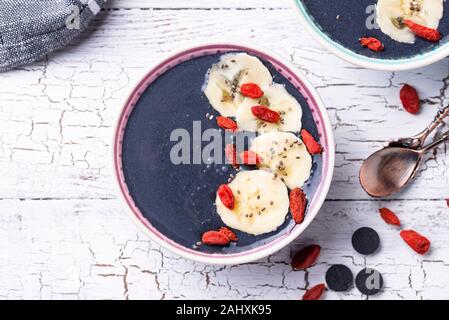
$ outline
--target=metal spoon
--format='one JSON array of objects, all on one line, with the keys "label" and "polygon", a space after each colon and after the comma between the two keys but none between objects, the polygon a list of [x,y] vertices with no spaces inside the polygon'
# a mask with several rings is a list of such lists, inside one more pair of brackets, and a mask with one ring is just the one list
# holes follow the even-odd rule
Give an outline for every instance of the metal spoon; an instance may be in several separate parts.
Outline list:
[{"label": "metal spoon", "polygon": [[449,105],[439,111],[436,116],[434,120],[425,130],[418,134],[414,136],[406,138],[402,138],[396,141],[389,143],[389,147],[401,147],[413,149],[417,150],[423,147],[425,141],[432,131],[438,127],[449,114]]},{"label": "metal spoon", "polygon": [[415,176],[421,160],[424,154],[449,139],[449,132],[445,132],[439,139],[425,147],[417,150],[403,147],[387,147],[378,151],[365,160],[361,168],[359,177],[362,187],[370,196],[377,197],[382,197],[389,196],[398,192],[406,186]]}]

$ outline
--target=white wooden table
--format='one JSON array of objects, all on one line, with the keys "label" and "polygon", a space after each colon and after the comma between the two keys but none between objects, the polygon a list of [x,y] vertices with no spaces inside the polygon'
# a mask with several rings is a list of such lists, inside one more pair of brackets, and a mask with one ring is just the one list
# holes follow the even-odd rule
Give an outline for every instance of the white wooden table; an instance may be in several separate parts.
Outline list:
[{"label": "white wooden table", "polygon": [[[329,264],[344,263],[356,273],[366,266],[377,268],[384,276],[386,290],[375,298],[426,299],[449,298],[449,210],[444,199],[449,197],[449,158],[444,146],[427,159],[417,180],[407,191],[388,200],[371,200],[360,188],[357,176],[362,159],[392,138],[416,133],[426,126],[439,108],[448,103],[449,79],[448,59],[426,68],[408,72],[392,73],[361,69],[338,59],[323,49],[303,30],[287,0],[231,0],[223,1],[201,0],[114,0],[85,34],[66,50],[52,54],[42,61],[0,75],[0,298],[141,299],[209,298],[214,299],[246,298],[251,299],[296,299],[302,296],[305,287],[322,282]],[[305,73],[317,88],[325,103],[334,126],[337,145],[336,170],[333,184],[326,203],[313,224],[294,244],[270,257],[254,263],[231,267],[212,267],[184,260],[159,247],[140,232],[127,216],[113,188],[110,152],[113,121],[120,109],[120,102],[131,85],[149,65],[172,50],[195,41],[223,38],[249,39],[286,57]],[[414,228],[432,239],[432,252],[424,257],[416,256],[400,239],[397,231],[380,220],[377,209],[385,205],[397,212],[407,228]],[[360,226],[373,226],[381,235],[382,247],[376,255],[365,258],[352,249],[350,239],[353,231]],[[308,272],[292,272],[289,265],[291,252],[308,243],[319,243],[323,248],[319,263]],[[423,112],[418,116],[409,115],[400,108],[398,92],[404,81],[416,85],[424,101]],[[326,299],[365,299],[355,288],[346,294],[326,293]]]}]

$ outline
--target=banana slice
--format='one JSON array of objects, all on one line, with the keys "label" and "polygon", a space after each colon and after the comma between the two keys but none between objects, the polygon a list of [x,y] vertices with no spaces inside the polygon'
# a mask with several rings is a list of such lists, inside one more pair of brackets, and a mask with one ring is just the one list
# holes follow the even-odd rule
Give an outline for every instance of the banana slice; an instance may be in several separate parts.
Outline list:
[{"label": "banana slice", "polygon": [[217,110],[222,116],[229,117],[235,117],[237,109],[245,97],[241,95],[239,89],[241,84],[248,83],[255,83],[262,87],[269,86],[272,82],[272,77],[269,71],[258,58],[249,55],[245,53],[238,53],[236,54],[227,54],[221,57],[220,61],[212,66],[208,73],[204,92],[213,108]]},{"label": "banana slice", "polygon": [[[258,100],[246,98],[238,109],[236,118],[239,129],[249,131],[259,132],[274,131],[283,131],[300,132],[302,125],[301,121],[302,117],[302,110],[301,106],[295,98],[291,95],[288,92],[283,85],[275,84],[264,88],[265,96]],[[257,105],[263,105],[274,111],[279,112],[281,120],[277,123],[269,123],[259,119],[253,115],[251,108]]]},{"label": "banana slice", "polygon": [[443,0],[379,0],[376,7],[377,15],[377,22],[380,27],[382,32],[386,34],[396,41],[404,43],[415,43],[415,35],[408,28],[403,26],[398,19],[408,19],[426,27],[437,29],[439,25],[439,22],[443,16]]},{"label": "banana slice", "polygon": [[257,235],[274,231],[284,222],[289,210],[289,202],[288,191],[285,185],[271,174],[267,172],[258,170],[239,172],[229,186],[233,192],[235,199],[235,206],[233,210],[230,210],[224,206],[219,197],[216,198],[216,203],[217,211],[224,223],[230,227],[250,234]]},{"label": "banana slice", "polygon": [[260,135],[252,141],[250,150],[256,152],[262,159],[259,168],[273,173],[276,178],[284,182],[288,188],[293,189],[298,187],[301,188],[311,175],[312,163],[312,158],[305,146],[299,138],[292,133],[284,132],[271,132]]}]

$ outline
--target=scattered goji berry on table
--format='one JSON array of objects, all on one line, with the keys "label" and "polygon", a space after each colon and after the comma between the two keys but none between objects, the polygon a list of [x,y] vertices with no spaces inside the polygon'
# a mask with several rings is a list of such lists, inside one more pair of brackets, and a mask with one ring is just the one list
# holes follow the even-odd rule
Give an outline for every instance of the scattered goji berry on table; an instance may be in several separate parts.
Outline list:
[{"label": "scattered goji berry on table", "polygon": [[280,114],[277,112],[272,110],[265,106],[261,106],[260,105],[256,106],[253,106],[251,109],[252,114],[259,119],[266,122],[271,123],[278,123],[280,120]]},{"label": "scattered goji berry on table", "polygon": [[234,209],[235,201],[235,199],[232,191],[230,187],[229,186],[224,184],[225,185],[221,185],[218,189],[217,194],[224,206],[229,209],[232,210]]},{"label": "scattered goji berry on table", "polygon": [[206,245],[215,246],[223,246],[228,245],[231,241],[227,235],[221,232],[217,231],[207,231],[209,232],[205,232],[202,236],[202,243]]},{"label": "scattered goji berry on table", "polygon": [[362,46],[367,48],[375,52],[379,52],[384,50],[384,46],[382,42],[379,40],[373,37],[361,37],[359,40],[359,41]]},{"label": "scattered goji berry on table", "polygon": [[394,212],[387,208],[380,208],[379,211],[382,218],[386,223],[391,225],[400,226],[401,224],[400,220]]},{"label": "scattered goji berry on table", "polygon": [[417,36],[429,41],[433,42],[437,42],[441,39],[441,35],[439,31],[436,29],[425,27],[427,26],[420,25],[410,20],[404,20],[403,23]]},{"label": "scattered goji berry on table", "polygon": [[240,154],[240,156],[241,162],[246,165],[254,165],[258,166],[261,164],[263,159],[256,153],[252,151],[245,151]]},{"label": "scattered goji berry on table", "polygon": [[256,99],[261,98],[264,94],[264,92],[257,84],[253,83],[244,83],[246,84],[242,84],[240,88],[240,93],[244,96],[254,99]]},{"label": "scattered goji berry on table", "polygon": [[237,157],[237,152],[235,144],[227,144],[225,147],[225,155],[229,163],[236,168],[239,167]]},{"label": "scattered goji berry on table", "polygon": [[298,270],[304,270],[314,265],[320,253],[321,249],[322,248],[318,245],[311,245],[302,249],[295,254],[292,260],[292,268],[297,271]]},{"label": "scattered goji berry on table", "polygon": [[237,131],[238,128],[236,122],[233,120],[229,118],[221,116],[219,116],[215,119],[217,120],[217,125],[221,128],[226,130]]},{"label": "scattered goji berry on table", "polygon": [[218,231],[226,236],[227,236],[230,241],[234,242],[238,241],[238,238],[236,234],[232,231],[226,227],[221,227]]},{"label": "scattered goji berry on table", "polygon": [[319,300],[322,296],[326,288],[327,287],[323,284],[319,284],[306,291],[306,292],[303,296],[302,300]]},{"label": "scattered goji berry on table", "polygon": [[412,114],[416,114],[419,112],[420,108],[420,102],[418,94],[415,88],[405,83],[400,92],[400,99],[403,105],[404,109],[408,112]]},{"label": "scattered goji berry on table", "polygon": [[427,253],[429,249],[431,244],[430,240],[413,230],[404,230],[400,232],[400,235],[405,242],[416,252],[419,254],[423,255]]},{"label": "scattered goji berry on table", "polygon": [[290,193],[289,198],[290,202],[289,204],[291,213],[294,220],[297,224],[301,224],[304,220],[307,201],[305,194],[300,188],[294,188]]},{"label": "scattered goji berry on table", "polygon": [[304,129],[302,129],[301,132],[301,136],[304,143],[307,149],[310,154],[320,154],[323,152],[323,148],[308,131]]}]

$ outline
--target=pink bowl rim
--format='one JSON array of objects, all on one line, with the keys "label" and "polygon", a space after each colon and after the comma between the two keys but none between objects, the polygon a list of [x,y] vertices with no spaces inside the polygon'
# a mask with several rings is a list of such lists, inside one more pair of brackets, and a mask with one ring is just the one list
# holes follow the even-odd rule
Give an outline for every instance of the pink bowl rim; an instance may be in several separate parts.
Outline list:
[{"label": "pink bowl rim", "polygon": [[[299,236],[315,218],[325,199],[329,190],[334,170],[335,148],[332,127],[325,107],[316,91],[309,81],[291,64],[267,49],[253,45],[226,42],[201,44],[179,50],[149,69],[131,90],[125,101],[117,119],[113,139],[113,152],[114,176],[117,188],[126,207],[127,211],[143,232],[160,245],[185,258],[208,264],[231,265],[245,263],[261,259],[283,248]],[[305,221],[288,232],[266,244],[246,251],[232,254],[210,254],[197,251],[179,244],[159,232],[142,214],[134,202],[127,188],[122,169],[122,161],[121,152],[123,136],[129,116],[144,90],[162,74],[179,63],[204,55],[232,52],[239,51],[256,55],[273,64],[279,72],[285,76],[300,92],[307,100],[310,107],[320,135],[320,141],[324,148],[323,159],[323,170],[320,183],[309,206]]]}]

